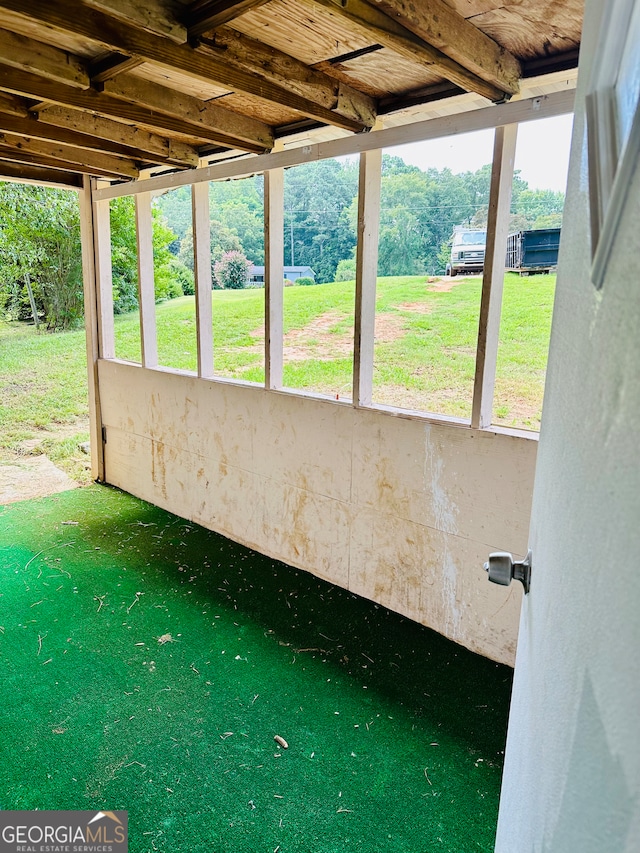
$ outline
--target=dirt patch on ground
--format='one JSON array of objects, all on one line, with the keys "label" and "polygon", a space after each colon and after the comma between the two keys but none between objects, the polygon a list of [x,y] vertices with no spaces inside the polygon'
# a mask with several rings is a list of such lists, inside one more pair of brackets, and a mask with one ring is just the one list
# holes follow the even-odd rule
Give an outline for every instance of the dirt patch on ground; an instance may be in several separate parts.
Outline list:
[{"label": "dirt patch on ground", "polygon": [[0,505],[46,496],[78,487],[79,484],[58,468],[44,455],[26,457],[14,463],[0,463]]},{"label": "dirt patch on ground", "polygon": [[431,314],[434,308],[429,303],[423,302],[413,302],[411,303],[403,303],[398,305],[398,310],[422,314]]},{"label": "dirt patch on ground", "polygon": [[[88,439],[89,421],[88,416],[69,423],[50,424],[48,428],[33,428],[32,437],[21,441],[11,449],[0,449],[0,505],[49,495],[75,488],[88,482],[90,478],[90,449]],[[64,454],[63,470],[46,455],[53,447],[69,438],[75,439],[75,451]]]},{"label": "dirt patch on ground", "polygon": [[390,313],[382,313],[377,315],[375,323],[375,343],[385,343],[392,342],[401,338],[406,334],[406,330],[403,318],[398,315]]},{"label": "dirt patch on ground", "polygon": [[427,289],[432,292],[449,292],[456,286],[462,283],[466,280],[464,277],[457,276],[455,277],[445,277],[439,280],[429,284]]},{"label": "dirt patch on ground", "polygon": [[68,423],[51,424],[48,428],[33,428],[34,435],[31,439],[26,439],[20,442],[15,452],[17,456],[29,456],[40,455],[42,446],[49,441],[60,441],[75,436],[88,433],[89,429],[89,418],[87,416],[79,418],[75,421]]},{"label": "dirt patch on ground", "polygon": [[287,332],[284,337],[284,346],[283,353],[285,362],[304,361],[312,358],[324,361],[329,361],[337,357],[351,355],[353,348],[353,325],[344,326],[345,315],[335,311],[329,311],[317,317],[305,327]]},{"label": "dirt patch on ground", "polygon": [[[351,356],[353,352],[353,343],[354,331],[352,323],[345,324],[347,316],[337,311],[327,311],[302,328],[289,331],[284,335],[283,354],[285,363],[314,359],[324,361],[329,361],[342,356]],[[403,319],[400,315],[388,313],[377,314],[375,329],[375,339],[377,343],[392,342],[402,337],[406,332]],[[264,340],[264,329],[257,329],[251,335],[257,341],[255,351],[260,353]],[[244,348],[244,351],[250,351],[254,348]],[[420,302],[415,306],[423,306]],[[406,310],[420,310],[408,308]]]}]

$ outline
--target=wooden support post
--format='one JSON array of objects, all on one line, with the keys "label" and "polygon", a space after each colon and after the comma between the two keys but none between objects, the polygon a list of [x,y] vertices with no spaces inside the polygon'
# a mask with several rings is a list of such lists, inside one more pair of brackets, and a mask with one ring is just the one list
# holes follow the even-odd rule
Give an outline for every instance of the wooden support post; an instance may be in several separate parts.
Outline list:
[{"label": "wooden support post", "polygon": [[143,367],[152,368],[158,366],[158,354],[156,328],[154,266],[152,209],[151,209],[151,193],[143,193],[135,196],[135,211],[138,264],[138,292],[140,323],[141,347],[141,361]]},{"label": "wooden support post", "polygon": [[504,282],[506,246],[508,233],[515,153],[518,124],[496,127],[495,134],[487,228],[486,248],[482,287],[471,424],[472,428],[485,428],[491,426],[502,299]]},{"label": "wooden support post", "polygon": [[88,176],[84,176],[82,188],[79,193],[82,261],[87,363],[91,462],[92,479],[105,482],[104,451],[98,373],[99,343],[99,332],[97,286],[95,258],[94,226],[93,209],[91,197],[92,181]]},{"label": "wooden support post", "polygon": [[264,172],[265,271],[265,387],[271,389],[283,388],[283,299],[284,277],[284,169],[278,168]]},{"label": "wooden support post", "polygon": [[93,228],[97,291],[97,316],[99,339],[99,357],[106,359],[115,358],[115,352],[111,249],[110,222],[110,206],[109,201],[93,201]]},{"label": "wooden support post", "polygon": [[379,149],[361,153],[360,157],[357,234],[353,380],[353,403],[358,406],[368,406],[372,404],[376,297],[381,178],[382,151]]},{"label": "wooden support post", "polygon": [[209,182],[192,185],[192,216],[194,263],[197,345],[198,375],[203,378],[211,378],[214,374],[213,347],[212,288],[209,199]]}]

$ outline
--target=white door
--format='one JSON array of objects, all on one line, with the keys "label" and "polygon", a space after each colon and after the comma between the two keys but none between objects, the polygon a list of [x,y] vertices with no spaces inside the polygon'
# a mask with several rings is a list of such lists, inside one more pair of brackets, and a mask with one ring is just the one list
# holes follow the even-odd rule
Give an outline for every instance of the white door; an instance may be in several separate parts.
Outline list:
[{"label": "white door", "polygon": [[619,0],[587,0],[567,202],[565,211],[547,385],[536,474],[530,541],[533,554],[532,588],[523,605],[496,844],[496,853],[637,853],[640,849],[640,167],[635,163],[601,290],[592,285],[587,156],[584,98],[599,64],[608,60],[598,48],[598,37]]}]

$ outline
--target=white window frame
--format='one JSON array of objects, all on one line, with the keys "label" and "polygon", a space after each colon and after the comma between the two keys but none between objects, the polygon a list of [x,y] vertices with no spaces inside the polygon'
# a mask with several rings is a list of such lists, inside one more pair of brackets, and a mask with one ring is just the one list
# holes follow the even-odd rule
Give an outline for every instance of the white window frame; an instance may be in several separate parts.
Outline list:
[{"label": "white window frame", "polygon": [[635,53],[636,74],[640,74],[640,0],[619,0],[607,8],[596,55],[598,59],[590,82],[586,100],[590,209],[592,248],[592,282],[598,290],[602,287],[614,240],[628,195],[628,191],[640,154],[640,99],[636,100],[634,115],[624,132],[618,109],[618,99],[621,87],[629,87],[630,82],[621,77],[623,61],[631,51]]},{"label": "white window frame", "polygon": [[[198,346],[198,377],[214,381],[246,384],[214,375],[208,244],[208,182],[241,178],[263,173],[265,181],[265,387],[270,392],[292,393],[298,396],[321,396],[283,388],[283,300],[284,168],[344,155],[361,154],[358,209],[358,236],[352,405],[422,419],[537,438],[537,434],[495,426],[491,423],[505,252],[495,252],[495,246],[505,243],[517,124],[573,112],[575,92],[571,89],[523,100],[264,155],[249,156],[209,166],[120,184],[92,186],[92,225],[95,241],[95,258],[96,346],[93,360],[115,359],[109,226],[109,201],[118,197],[146,195],[191,185],[196,258],[196,322]],[[484,273],[471,420],[449,417],[426,411],[418,412],[372,404],[376,263],[378,234],[381,150],[408,143],[459,135],[483,129],[496,130],[492,176],[491,212],[487,240],[487,258],[495,258]],[[154,365],[153,348],[147,368],[167,370]],[[151,343],[155,329],[149,325],[147,337]],[[148,227],[144,233],[147,245],[151,240]]]}]

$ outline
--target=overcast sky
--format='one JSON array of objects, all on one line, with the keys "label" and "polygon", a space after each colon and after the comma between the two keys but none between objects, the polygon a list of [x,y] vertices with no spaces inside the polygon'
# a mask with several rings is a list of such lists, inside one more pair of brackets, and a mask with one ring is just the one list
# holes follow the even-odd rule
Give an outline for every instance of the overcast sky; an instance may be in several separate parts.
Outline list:
[{"label": "overcast sky", "polygon": [[[565,190],[566,184],[573,115],[565,115],[560,117],[522,123],[519,127],[515,166],[531,189]],[[431,167],[440,170],[447,167],[456,173],[475,170],[492,161],[493,131],[482,131],[474,133],[423,142],[387,149],[387,153],[398,155],[406,162],[424,169]]]}]

